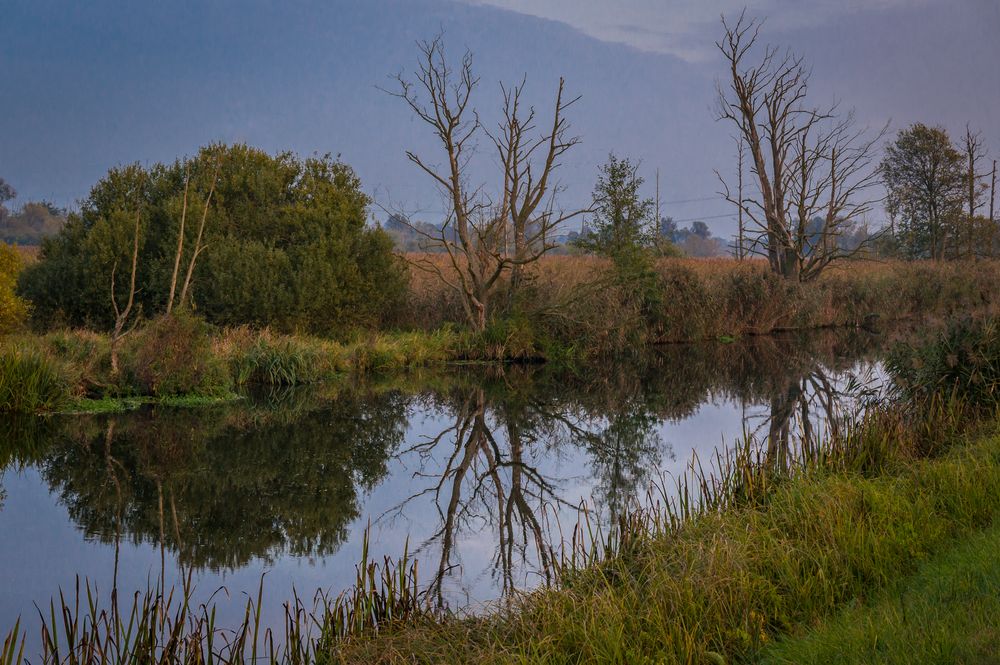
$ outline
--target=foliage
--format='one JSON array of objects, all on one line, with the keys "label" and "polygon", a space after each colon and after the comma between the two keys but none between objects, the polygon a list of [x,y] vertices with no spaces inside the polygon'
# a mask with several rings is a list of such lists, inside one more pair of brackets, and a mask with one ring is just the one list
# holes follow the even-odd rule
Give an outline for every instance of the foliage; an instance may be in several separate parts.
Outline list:
[{"label": "foliage", "polygon": [[959,398],[971,407],[993,409],[1000,400],[1000,320],[994,318],[980,319],[967,317],[951,323],[945,331],[937,334],[932,339],[919,344],[900,344],[889,356],[886,363],[895,380],[896,389],[907,400],[924,402],[934,397]]},{"label": "foliage", "polygon": [[0,351],[0,412],[31,413],[43,412],[55,410],[65,403],[70,396],[70,387],[61,368],[52,358],[33,350],[26,350],[10,347]]},{"label": "foliage", "polygon": [[19,210],[6,216],[0,215],[0,242],[17,243],[23,245],[38,245],[43,238],[56,234],[62,227],[66,220],[67,212],[48,202],[26,202]]},{"label": "foliage", "polygon": [[881,175],[888,195],[886,208],[896,221],[894,234],[906,258],[944,258],[947,250],[953,243],[957,224],[962,212],[962,201],[967,182],[962,163],[962,156],[952,144],[947,132],[942,128],[917,123],[899,132],[894,143],[887,146],[881,166]]},{"label": "foliage", "polygon": [[227,393],[231,385],[228,369],[223,361],[214,355],[207,325],[199,319],[187,313],[181,312],[156,318],[130,337],[124,356],[124,372],[130,382],[140,394],[162,397],[180,395],[217,395]]},{"label": "foliage", "polygon": [[7,333],[22,325],[26,318],[29,310],[28,305],[25,301],[16,295],[15,290],[17,278],[23,267],[22,259],[15,248],[0,242],[0,335]]},{"label": "foliage", "polygon": [[[41,260],[24,272],[19,291],[34,303],[36,321],[43,326],[58,322],[109,328],[114,318],[110,297],[112,269],[129,265],[134,211],[141,209],[142,227],[137,298],[143,312],[152,316],[166,308],[185,197],[185,177],[190,178],[187,195],[187,216],[206,214],[204,252],[195,267],[190,305],[211,322],[225,324],[251,323],[337,334],[378,324],[398,303],[404,284],[404,274],[383,231],[367,226],[368,199],[351,167],[328,156],[301,159],[290,153],[269,154],[245,145],[203,147],[195,157],[144,168],[136,165],[114,168],[94,187],[78,213],[71,214],[59,234],[42,242]],[[183,266],[191,260],[199,224],[186,224]],[[217,159],[220,169],[210,203],[206,203]],[[127,288],[126,279],[118,279],[118,290]]]},{"label": "foliage", "polygon": [[592,215],[587,221],[587,229],[576,241],[576,245],[587,251],[614,258],[623,257],[653,245],[657,233],[653,199],[640,199],[640,190],[645,180],[638,174],[639,164],[633,164],[627,157],[619,159],[612,153],[605,164],[600,167],[598,178],[593,191]]}]

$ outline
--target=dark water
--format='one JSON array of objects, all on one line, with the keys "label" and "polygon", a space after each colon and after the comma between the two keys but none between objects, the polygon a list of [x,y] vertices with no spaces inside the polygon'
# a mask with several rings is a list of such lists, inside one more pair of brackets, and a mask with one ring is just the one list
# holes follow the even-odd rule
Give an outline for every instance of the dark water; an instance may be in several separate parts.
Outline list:
[{"label": "dark water", "polygon": [[219,604],[220,624],[240,618],[247,593],[255,595],[264,575],[264,621],[278,627],[293,589],[308,599],[318,588],[336,593],[354,581],[365,529],[370,528],[370,555],[398,557],[406,546],[420,561],[420,577],[439,603],[474,610],[510,591],[545,582],[548,558],[578,522],[584,505],[593,523],[605,522],[631,502],[644,500],[651,483],[681,471],[695,453],[705,460],[749,431],[774,455],[784,454],[805,422],[818,431],[856,389],[878,383],[878,361],[886,336],[824,333],[804,337],[668,347],[640,361],[570,376],[539,367],[487,368],[388,377],[367,382],[256,394],[237,404],[203,409],[154,408],[126,414],[0,420],[0,632],[5,632],[20,615],[32,621],[59,589],[72,589],[77,578],[90,580],[106,594],[116,578],[120,594],[192,571],[198,601],[211,597]]}]

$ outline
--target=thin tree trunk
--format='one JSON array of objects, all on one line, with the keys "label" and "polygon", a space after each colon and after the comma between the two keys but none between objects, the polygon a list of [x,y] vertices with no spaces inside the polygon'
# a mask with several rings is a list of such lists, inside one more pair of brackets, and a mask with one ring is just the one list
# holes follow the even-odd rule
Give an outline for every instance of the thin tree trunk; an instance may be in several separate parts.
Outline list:
[{"label": "thin tree trunk", "polygon": [[185,183],[183,196],[182,213],[178,236],[178,240],[173,271],[171,279],[169,295],[167,305],[167,315],[172,312],[183,249],[183,245],[185,233],[185,229],[187,205],[190,180],[190,167],[187,163],[185,166]]}]

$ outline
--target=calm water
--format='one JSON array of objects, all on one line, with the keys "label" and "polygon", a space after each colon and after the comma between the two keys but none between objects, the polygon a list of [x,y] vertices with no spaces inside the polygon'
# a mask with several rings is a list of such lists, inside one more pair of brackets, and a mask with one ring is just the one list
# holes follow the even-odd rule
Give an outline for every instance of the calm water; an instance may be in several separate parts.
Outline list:
[{"label": "calm water", "polygon": [[370,555],[398,557],[407,545],[420,561],[420,577],[438,602],[472,611],[510,591],[545,582],[547,558],[588,507],[594,520],[607,520],[631,501],[642,501],[652,481],[681,472],[694,453],[707,460],[717,448],[731,446],[745,431],[754,432],[773,454],[781,454],[804,421],[820,427],[856,387],[874,385],[884,335],[829,333],[797,338],[668,347],[643,361],[573,378],[541,368],[482,369],[398,376],[347,385],[256,394],[235,405],[204,409],[155,408],[129,414],[0,420],[0,633],[21,616],[32,621],[59,589],[71,590],[77,578],[91,580],[106,594],[116,576],[123,593],[192,571],[198,600],[215,599],[223,625],[241,618],[246,594],[255,595],[264,574],[264,621],[280,627],[284,603],[295,592],[309,599],[318,588],[336,593],[353,582],[365,529],[370,528]]}]

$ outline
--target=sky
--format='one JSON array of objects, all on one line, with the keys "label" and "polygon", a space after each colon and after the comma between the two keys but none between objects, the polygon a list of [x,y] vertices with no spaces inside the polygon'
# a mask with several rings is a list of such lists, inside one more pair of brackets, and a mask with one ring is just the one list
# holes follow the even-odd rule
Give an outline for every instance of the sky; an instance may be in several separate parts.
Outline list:
[{"label": "sky", "polygon": [[[381,206],[437,222],[444,204],[431,183],[404,156],[411,149],[434,164],[442,158],[431,134],[401,102],[378,88],[392,85],[391,75],[414,70],[418,41],[443,32],[448,53],[457,58],[468,48],[481,81],[473,101],[487,123],[496,122],[500,83],[527,77],[527,97],[544,118],[551,109],[559,76],[566,78],[567,93],[582,96],[566,115],[583,142],[565,155],[558,174],[564,208],[586,206],[599,168],[610,152],[639,161],[651,197],[658,170],[663,213],[683,222],[703,218],[719,236],[734,232],[733,209],[720,198],[716,170],[728,177],[735,170],[732,130],[714,118],[715,82],[725,71],[714,44],[721,34],[719,15],[734,16],[745,4],[736,0],[288,0],[225,0],[148,2],[0,0],[0,175],[19,191],[19,201],[42,198],[72,207],[109,168],[122,163],[171,161],[210,141],[245,142],[273,151],[338,154],[357,170],[365,188]],[[794,50],[812,66],[811,97],[817,104],[837,101],[872,128],[889,122],[893,133],[916,121],[943,126],[957,139],[967,123],[982,132],[993,158],[1000,154],[1000,3],[995,0],[747,0],[748,13],[765,19],[762,40]],[[484,142],[473,160],[472,178],[490,188],[499,184],[496,160]]]}]

